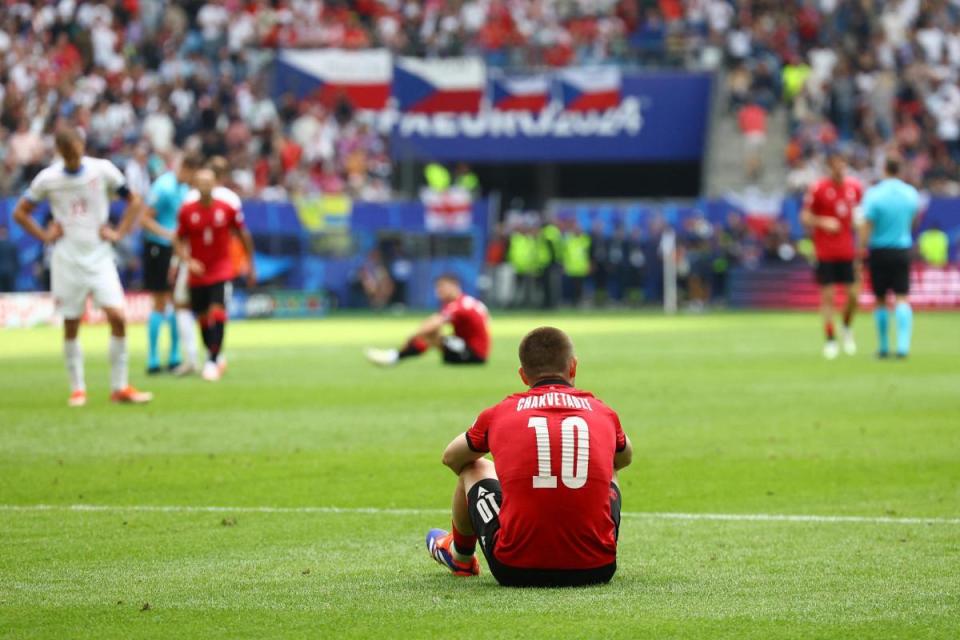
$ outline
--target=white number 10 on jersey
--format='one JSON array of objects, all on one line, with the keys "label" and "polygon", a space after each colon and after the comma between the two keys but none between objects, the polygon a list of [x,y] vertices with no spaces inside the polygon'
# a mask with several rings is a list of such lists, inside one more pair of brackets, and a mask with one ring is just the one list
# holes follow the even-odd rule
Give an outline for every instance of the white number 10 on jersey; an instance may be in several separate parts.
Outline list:
[{"label": "white number 10 on jersey", "polygon": [[[579,489],[585,485],[587,478],[589,458],[589,428],[585,420],[578,416],[568,416],[561,421],[561,480],[563,485],[571,489]],[[552,474],[548,419],[542,416],[534,416],[529,419],[528,427],[535,429],[538,457],[538,474],[532,478],[533,488],[557,488],[557,477]]]}]

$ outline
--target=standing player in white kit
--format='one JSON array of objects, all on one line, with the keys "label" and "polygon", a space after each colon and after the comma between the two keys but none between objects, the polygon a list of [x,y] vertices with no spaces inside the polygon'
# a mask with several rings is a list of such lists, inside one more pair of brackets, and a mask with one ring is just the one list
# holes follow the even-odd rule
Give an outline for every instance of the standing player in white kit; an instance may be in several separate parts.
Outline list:
[{"label": "standing player in white kit", "polygon": [[[111,334],[109,347],[111,400],[118,403],[141,404],[151,401],[152,394],[134,389],[128,382],[128,360],[125,331],[124,294],[115,263],[111,244],[121,239],[131,230],[141,209],[140,197],[128,190],[122,173],[110,161],[84,156],[85,145],[81,134],[73,129],[64,129],[55,134],[56,147],[62,159],[39,173],[14,211],[14,219],[30,234],[44,243],[55,243],[51,263],[51,290],[64,319],[64,355],[71,385],[70,407],[86,405],[83,356],[77,338],[88,295],[101,307],[110,324]],[[114,194],[128,201],[122,219],[116,228],[109,225],[109,203]],[[45,200],[49,201],[54,221],[46,228],[41,227],[31,216],[38,204]]]}]

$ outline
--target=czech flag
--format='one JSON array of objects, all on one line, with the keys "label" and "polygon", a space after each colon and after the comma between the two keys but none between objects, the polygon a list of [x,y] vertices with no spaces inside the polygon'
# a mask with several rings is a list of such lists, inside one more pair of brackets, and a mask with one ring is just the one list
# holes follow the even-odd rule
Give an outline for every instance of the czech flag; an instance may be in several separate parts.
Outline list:
[{"label": "czech flag", "polygon": [[614,67],[599,67],[589,68],[585,67],[562,70],[556,76],[561,96],[565,110],[582,112],[591,111],[604,111],[619,106],[621,99],[621,74],[619,69]]},{"label": "czech flag", "polygon": [[417,113],[477,113],[480,108],[486,82],[485,65],[480,58],[423,59],[402,57],[395,61],[392,92],[400,112]]},{"label": "czech flag", "polygon": [[386,107],[389,96],[393,68],[390,53],[386,50],[350,51],[331,49],[317,50],[283,50],[278,57],[275,76],[277,94],[292,92],[300,98],[312,95],[319,95],[320,99],[331,102],[342,96],[359,109],[370,110],[381,110]]},{"label": "czech flag", "polygon": [[494,78],[490,85],[490,95],[493,108],[500,111],[540,112],[546,107],[550,100],[550,86],[549,79],[543,75],[524,77],[508,77]]}]

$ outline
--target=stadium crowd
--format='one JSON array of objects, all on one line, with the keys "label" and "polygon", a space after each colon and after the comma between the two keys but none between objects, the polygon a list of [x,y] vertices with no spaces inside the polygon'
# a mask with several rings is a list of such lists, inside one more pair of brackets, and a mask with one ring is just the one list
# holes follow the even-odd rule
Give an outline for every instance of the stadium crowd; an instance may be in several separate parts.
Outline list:
[{"label": "stadium crowd", "polygon": [[60,118],[80,123],[90,132],[90,149],[125,164],[133,159],[133,176],[155,174],[176,149],[193,147],[228,156],[234,167],[234,185],[242,194],[276,199],[309,192],[345,192],[371,200],[389,197],[391,173],[385,139],[358,120],[348,104],[301,103],[289,96],[276,101],[268,94],[265,68],[274,47],[386,47],[399,54],[428,56],[479,55],[494,66],[525,67],[610,63],[725,69],[730,103],[749,139],[763,141],[768,111],[784,107],[789,113],[789,188],[800,191],[819,170],[820,150],[840,143],[851,151],[856,169],[867,178],[875,177],[886,153],[894,148],[908,159],[909,178],[940,194],[960,194],[956,163],[960,157],[960,8],[951,3],[914,0],[815,3],[708,0],[643,2],[623,0],[571,0],[567,2],[482,0],[255,1],[227,0],[167,2],[47,0],[5,1],[0,13],[0,192],[17,192],[50,155],[49,133]]},{"label": "stadium crowd", "polygon": [[[761,145],[766,133],[765,115],[775,109],[786,109],[790,139],[785,159],[789,167],[788,190],[802,192],[822,171],[823,149],[840,146],[850,154],[855,172],[868,183],[879,178],[886,155],[893,153],[906,159],[906,178],[937,195],[960,195],[957,168],[960,154],[960,9],[956,3],[914,0],[852,2],[830,1],[815,3],[742,3],[740,12],[727,11],[724,26],[729,100],[747,140]],[[750,175],[763,170],[752,153],[746,169]]]}]

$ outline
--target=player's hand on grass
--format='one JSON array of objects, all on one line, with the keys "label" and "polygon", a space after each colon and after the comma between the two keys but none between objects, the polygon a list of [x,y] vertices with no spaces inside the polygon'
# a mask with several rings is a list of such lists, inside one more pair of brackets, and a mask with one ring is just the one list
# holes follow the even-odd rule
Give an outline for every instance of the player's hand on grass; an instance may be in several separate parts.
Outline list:
[{"label": "player's hand on grass", "polygon": [[60,223],[56,221],[53,221],[46,227],[45,232],[44,243],[48,244],[52,244],[54,243],[63,236],[63,229]]},{"label": "player's hand on grass", "polygon": [[112,227],[108,225],[104,225],[100,227],[100,237],[104,240],[111,243],[115,243],[119,241],[121,237],[118,231]]},{"label": "player's hand on grass", "polygon": [[199,276],[205,274],[205,267],[203,263],[196,259],[191,258],[188,263],[188,268],[191,273]]}]

